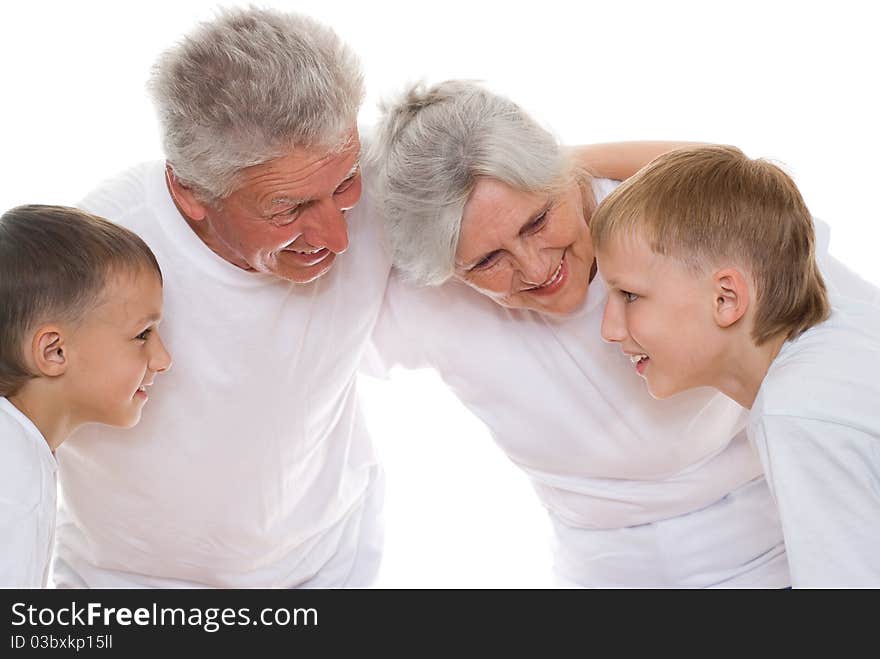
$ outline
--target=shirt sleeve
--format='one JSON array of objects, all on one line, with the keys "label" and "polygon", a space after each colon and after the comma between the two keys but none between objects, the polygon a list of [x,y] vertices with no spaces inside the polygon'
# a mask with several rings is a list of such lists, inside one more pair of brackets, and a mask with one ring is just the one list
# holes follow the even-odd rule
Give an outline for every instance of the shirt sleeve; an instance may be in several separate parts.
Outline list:
[{"label": "shirt sleeve", "polygon": [[39,539],[40,533],[37,513],[34,508],[0,495],[0,587],[33,588],[41,588],[44,570],[43,555]]},{"label": "shirt sleeve", "polygon": [[[391,368],[397,366],[410,369],[431,367],[427,347],[431,340],[431,333],[436,329],[432,325],[432,317],[435,311],[425,298],[430,297],[433,291],[426,291],[400,280],[398,276],[392,275],[386,290],[381,311],[375,325],[362,367],[362,372],[373,377],[387,377]],[[443,320],[434,318],[438,322]]]},{"label": "shirt sleeve", "polygon": [[830,422],[779,415],[766,415],[753,428],[753,436],[779,510],[794,587],[846,588],[857,587],[880,587],[880,445],[877,438],[859,429]]}]

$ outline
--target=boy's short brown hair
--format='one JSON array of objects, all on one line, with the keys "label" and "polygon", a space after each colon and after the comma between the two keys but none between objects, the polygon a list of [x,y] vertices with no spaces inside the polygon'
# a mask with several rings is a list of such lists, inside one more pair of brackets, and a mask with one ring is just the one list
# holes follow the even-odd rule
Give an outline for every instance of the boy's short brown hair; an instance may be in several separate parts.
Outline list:
[{"label": "boy's short brown hair", "polygon": [[100,302],[102,291],[109,276],[143,269],[155,271],[161,283],[161,271],[154,255],[144,241],[131,231],[107,220],[74,208],[60,206],[27,205],[14,208],[0,216],[0,396],[14,395],[25,382],[35,376],[26,367],[22,347],[28,333],[44,322],[76,321]]},{"label": "boy's short brown hair", "polygon": [[794,182],[781,168],[763,159],[750,159],[737,149],[726,145],[683,148],[658,157],[608,196],[593,215],[590,226],[593,242],[598,251],[605,242],[622,236],[637,237],[646,241],[654,253],[678,258],[697,273],[730,261],[748,267],[756,288],[756,311],[752,337],[758,346],[781,333],[790,339],[826,319],[830,312],[825,285],[815,260],[815,240],[812,218]]}]

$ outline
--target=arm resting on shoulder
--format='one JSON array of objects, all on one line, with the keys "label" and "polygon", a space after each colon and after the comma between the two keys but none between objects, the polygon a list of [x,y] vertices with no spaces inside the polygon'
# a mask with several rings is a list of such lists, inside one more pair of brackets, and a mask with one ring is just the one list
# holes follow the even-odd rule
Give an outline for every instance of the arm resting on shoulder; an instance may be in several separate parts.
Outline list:
[{"label": "arm resting on shoulder", "polygon": [[576,162],[595,177],[622,180],[631,176],[657,156],[676,149],[705,144],[700,142],[668,141],[628,141],[585,145],[573,147]]}]

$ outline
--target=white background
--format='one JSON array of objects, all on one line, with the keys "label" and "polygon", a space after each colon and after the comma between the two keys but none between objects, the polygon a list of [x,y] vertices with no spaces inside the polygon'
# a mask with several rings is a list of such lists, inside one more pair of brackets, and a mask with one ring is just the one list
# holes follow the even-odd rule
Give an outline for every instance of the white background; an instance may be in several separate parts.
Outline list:
[{"label": "white background", "polygon": [[[487,2],[275,1],[270,5],[302,11],[330,24],[362,56],[369,93],[360,120],[369,124],[376,116],[376,102],[409,81],[462,77],[483,79],[527,108],[567,144],[640,139],[684,139],[736,144],[750,155],[776,158],[790,170],[814,214],[832,225],[832,252],[864,277],[880,285],[880,260],[875,255],[880,217],[875,202],[880,144],[878,82],[880,47],[871,3],[857,0],[782,2],[571,2]],[[103,178],[140,160],[162,157],[155,122],[143,85],[154,57],[197,21],[210,17],[217,3],[202,1],[132,3],[115,1],[37,2],[0,2],[0,211],[22,202],[71,204]],[[545,517],[525,478],[496,450],[484,429],[458,405],[430,373],[397,373],[390,382],[364,381],[369,416],[387,471],[387,550],[380,585],[391,587],[494,587],[547,585],[548,554]]]}]

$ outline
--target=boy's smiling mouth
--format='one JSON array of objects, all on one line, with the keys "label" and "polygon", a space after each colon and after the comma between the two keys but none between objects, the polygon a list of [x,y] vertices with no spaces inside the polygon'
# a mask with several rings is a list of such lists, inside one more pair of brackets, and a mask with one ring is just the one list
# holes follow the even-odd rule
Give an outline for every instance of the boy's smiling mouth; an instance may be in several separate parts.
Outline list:
[{"label": "boy's smiling mouth", "polygon": [[647,365],[650,360],[649,356],[643,353],[630,353],[624,352],[630,359],[639,374],[642,375]]}]

